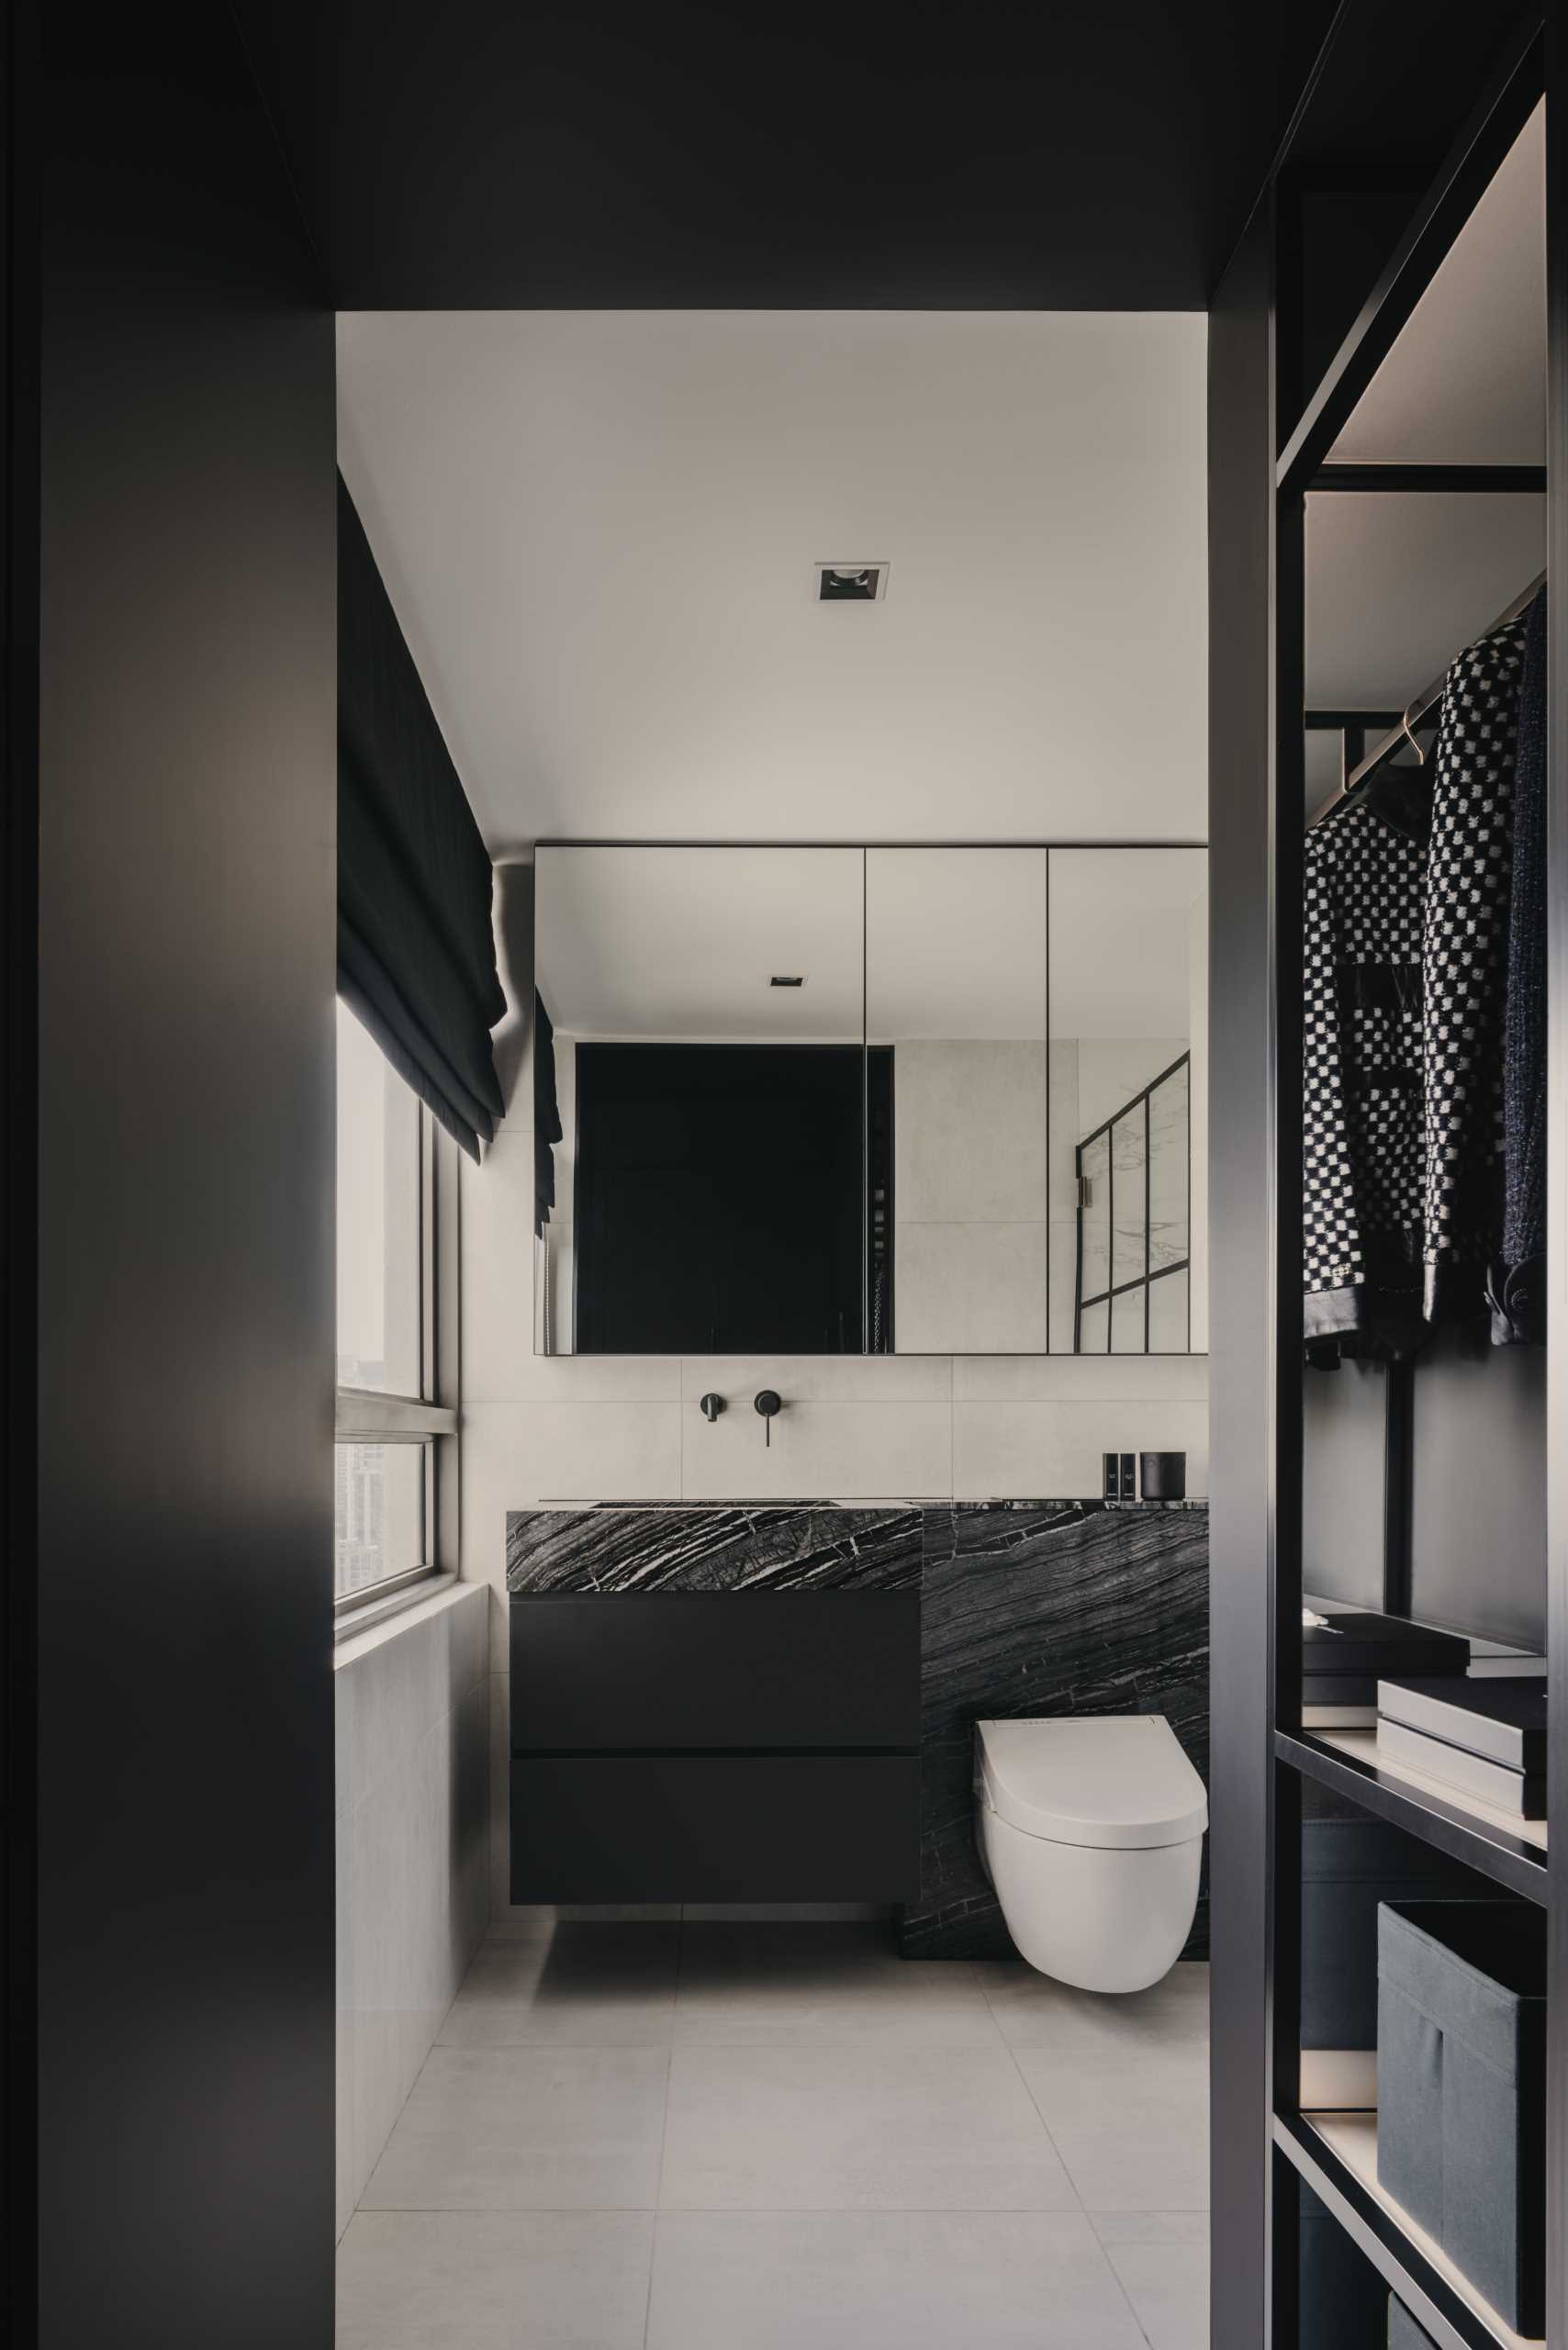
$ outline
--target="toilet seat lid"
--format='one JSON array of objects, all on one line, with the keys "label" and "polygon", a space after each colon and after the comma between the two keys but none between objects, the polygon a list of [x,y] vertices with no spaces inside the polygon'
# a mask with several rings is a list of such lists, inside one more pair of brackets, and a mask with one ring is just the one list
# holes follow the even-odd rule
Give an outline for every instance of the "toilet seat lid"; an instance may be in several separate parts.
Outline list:
[{"label": "toilet seat lid", "polygon": [[1206,1791],[1164,1717],[1144,1715],[981,1721],[976,1724],[985,1797],[1000,1818],[1025,1834],[1069,1844],[1107,1849],[1140,1849],[1181,1843],[1200,1837],[1207,1824]]}]

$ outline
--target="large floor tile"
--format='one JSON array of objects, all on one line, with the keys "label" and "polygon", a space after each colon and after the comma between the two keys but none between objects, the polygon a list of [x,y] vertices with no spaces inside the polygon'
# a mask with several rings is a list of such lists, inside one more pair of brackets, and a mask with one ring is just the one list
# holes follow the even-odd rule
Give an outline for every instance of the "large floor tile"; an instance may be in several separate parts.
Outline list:
[{"label": "large floor tile", "polygon": [[668,2058],[661,2048],[433,2048],[361,2199],[368,2210],[646,2209],[655,2200]]},{"label": "large floor tile", "polygon": [[652,2243],[653,2215],[642,2212],[478,2212],[375,2211],[357,2215],[338,2255],[336,2350],[643,2350]]},{"label": "large floor tile", "polygon": [[648,2333],[649,2350],[1143,2350],[1143,2336],[1088,2224],[1079,2214],[998,2212],[782,2212],[665,2213],[659,2214]]},{"label": "large floor tile", "polygon": [[1209,2255],[1207,2243],[1118,2241],[1107,2245],[1107,2254],[1153,2350],[1209,2350]]},{"label": "large floor tile", "polygon": [[687,1964],[749,1964],[760,1968],[805,1962],[847,1964],[857,1960],[873,1962],[898,1955],[897,1925],[882,1915],[850,1920],[793,1915],[772,1917],[702,1917],[692,1904],[683,1914],[682,1957]]},{"label": "large floor tile", "polygon": [[1208,2201],[1207,2050],[1202,2042],[1138,2047],[1017,2049],[1013,2053],[1078,2192],[1088,2210],[1201,2210]]},{"label": "large floor tile", "polygon": [[1095,2233],[1104,2247],[1124,2244],[1206,2246],[1210,2244],[1211,2221],[1208,2210],[1169,2211],[1091,2211],[1088,2215]]},{"label": "large floor tile", "polygon": [[672,2060],[661,2206],[691,2210],[1070,2210],[1077,2199],[1012,2059],[1000,2043],[969,2048],[796,2042],[783,2047],[724,2047],[677,2044]]},{"label": "large floor tile", "polygon": [[785,1930],[685,1928],[675,2021],[677,2041],[742,2046],[900,2041],[924,2048],[995,2046],[999,2035],[980,1984],[981,1969],[960,1963],[904,1962],[886,1948],[882,1938],[853,1927]]},{"label": "large floor tile", "polygon": [[1179,1964],[1159,1983],[1144,1992],[1126,1995],[1095,1994],[1060,1984],[1017,1960],[988,1964],[980,1979],[1005,2040],[1018,2049],[1116,2049],[1206,2043],[1209,2027],[1209,1966],[1204,1962]]},{"label": "large floor tile", "polygon": [[441,2030],[442,2043],[467,2047],[513,2045],[665,2046],[671,2037],[679,1944],[678,1926],[596,1925],[559,1926],[551,1936],[536,1940],[493,1934],[478,1952]]}]

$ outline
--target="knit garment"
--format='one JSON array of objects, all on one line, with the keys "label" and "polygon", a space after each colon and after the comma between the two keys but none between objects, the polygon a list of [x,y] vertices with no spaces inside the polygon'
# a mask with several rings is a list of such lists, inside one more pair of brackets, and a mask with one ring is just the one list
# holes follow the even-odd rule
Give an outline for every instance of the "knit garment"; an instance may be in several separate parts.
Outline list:
[{"label": "knit garment", "polygon": [[1394,1357],[1411,1353],[1425,1336],[1420,1296],[1423,1230],[1422,946],[1426,912],[1428,807],[1423,781],[1387,769],[1307,835],[1305,853],[1304,1333],[1316,1360],[1336,1360],[1341,1350]]},{"label": "knit garment", "polygon": [[1513,846],[1504,1052],[1505,1163],[1506,1193],[1501,1258],[1491,1277],[1494,1343],[1540,1342],[1545,1333],[1547,985],[1546,934],[1547,590],[1541,589],[1526,614],[1514,798]]},{"label": "knit garment", "polygon": [[1503,1058],[1509,929],[1512,805],[1526,630],[1522,618],[1506,623],[1471,647],[1451,665],[1444,684],[1434,771],[1423,945],[1425,1122],[1423,1205],[1424,1314],[1432,1325],[1472,1315],[1486,1304],[1486,1272],[1500,1250],[1505,1164]]}]

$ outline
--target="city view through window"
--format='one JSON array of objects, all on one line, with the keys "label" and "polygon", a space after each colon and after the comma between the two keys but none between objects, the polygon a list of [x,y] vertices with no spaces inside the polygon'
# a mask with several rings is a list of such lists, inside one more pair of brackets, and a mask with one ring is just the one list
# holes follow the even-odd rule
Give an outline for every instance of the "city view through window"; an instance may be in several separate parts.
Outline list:
[{"label": "city view through window", "polygon": [[[419,1398],[421,1385],[420,1302],[421,1288],[420,1118],[418,1102],[351,1011],[339,1002],[337,1026],[337,1381],[339,1387]],[[427,1441],[348,1441],[337,1445],[335,1463],[335,1596],[342,1597],[424,1562]]]}]

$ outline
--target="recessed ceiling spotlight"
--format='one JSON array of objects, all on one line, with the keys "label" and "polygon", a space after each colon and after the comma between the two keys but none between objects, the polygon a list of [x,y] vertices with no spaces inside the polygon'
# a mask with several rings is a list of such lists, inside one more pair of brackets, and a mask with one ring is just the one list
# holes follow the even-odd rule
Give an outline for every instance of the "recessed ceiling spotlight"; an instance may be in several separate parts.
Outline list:
[{"label": "recessed ceiling spotlight", "polygon": [[772,975],[769,979],[769,987],[777,989],[800,989],[805,984],[805,975]]},{"label": "recessed ceiling spotlight", "polygon": [[825,601],[853,600],[859,601],[880,600],[884,594],[889,566],[886,563],[872,564],[820,564],[815,566],[816,599]]}]

